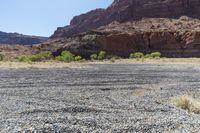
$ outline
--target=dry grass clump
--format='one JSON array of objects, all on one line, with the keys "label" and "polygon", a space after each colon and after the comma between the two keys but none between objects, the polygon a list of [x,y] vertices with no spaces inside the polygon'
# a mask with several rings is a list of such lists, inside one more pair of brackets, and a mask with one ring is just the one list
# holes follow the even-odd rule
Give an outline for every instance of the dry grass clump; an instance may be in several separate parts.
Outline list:
[{"label": "dry grass clump", "polygon": [[189,111],[187,112],[192,112],[198,114],[200,114],[200,101],[197,100],[186,95],[182,95],[184,96],[179,96],[175,98],[174,97],[174,102],[176,106],[180,108]]},{"label": "dry grass clump", "polygon": [[141,97],[145,96],[145,93],[147,90],[141,88],[139,89],[135,89],[133,93],[135,96]]}]

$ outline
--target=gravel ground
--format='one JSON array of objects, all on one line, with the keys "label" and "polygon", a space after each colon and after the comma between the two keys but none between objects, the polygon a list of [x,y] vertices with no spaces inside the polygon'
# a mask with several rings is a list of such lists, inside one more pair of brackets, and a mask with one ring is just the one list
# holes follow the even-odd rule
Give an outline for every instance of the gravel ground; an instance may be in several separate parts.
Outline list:
[{"label": "gravel ground", "polygon": [[135,133],[200,133],[200,115],[192,114],[177,108],[170,103],[170,98],[192,92],[198,92],[200,87],[200,65],[176,65],[174,64],[166,65],[123,64],[109,64],[105,65],[86,65],[81,68],[40,69],[0,69],[0,132],[5,133],[22,132],[27,133],[31,132],[38,133],[80,133],[84,132],[95,133],[124,133],[128,132]]}]

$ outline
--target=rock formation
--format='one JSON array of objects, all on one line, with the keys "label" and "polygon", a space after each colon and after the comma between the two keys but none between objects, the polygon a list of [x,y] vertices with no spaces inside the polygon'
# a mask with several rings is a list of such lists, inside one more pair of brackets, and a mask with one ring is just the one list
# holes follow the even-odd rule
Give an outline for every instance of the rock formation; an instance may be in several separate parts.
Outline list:
[{"label": "rock formation", "polygon": [[79,54],[85,57],[89,57],[90,54],[97,52],[101,50],[104,50],[111,54],[122,56],[128,56],[132,52],[142,51],[142,52],[146,53],[154,51],[158,51],[162,52],[164,56],[177,57],[183,57],[200,56],[200,20],[186,17],[182,17],[179,19],[153,18],[143,19],[139,21],[133,21],[122,23],[114,22],[110,24],[88,32],[83,33],[73,37],[52,39],[40,45],[39,49],[46,50],[50,50],[59,54],[59,52],[66,49],[76,54]]},{"label": "rock formation", "polygon": [[104,50],[111,54],[123,56],[128,56],[132,52],[143,51],[141,52],[148,53],[154,51],[160,51],[163,56],[172,57],[200,57],[200,7],[200,0],[116,0],[106,9],[97,9],[73,18],[69,26],[58,28],[52,36],[45,42],[33,48],[40,50],[49,50],[58,55],[63,50],[69,50],[74,53],[81,55],[87,58],[91,54],[99,51]]},{"label": "rock formation", "polygon": [[160,18],[158,17],[167,18],[178,18],[182,16],[187,16],[196,18],[200,18],[200,1],[198,0],[114,0],[114,2],[106,9],[97,9],[73,18],[69,26],[63,27],[58,28],[52,36],[51,38],[64,37],[69,37],[78,33],[87,31],[91,29],[97,28],[101,26],[106,25],[114,21],[122,22],[126,22],[132,20],[138,20],[142,18]]}]

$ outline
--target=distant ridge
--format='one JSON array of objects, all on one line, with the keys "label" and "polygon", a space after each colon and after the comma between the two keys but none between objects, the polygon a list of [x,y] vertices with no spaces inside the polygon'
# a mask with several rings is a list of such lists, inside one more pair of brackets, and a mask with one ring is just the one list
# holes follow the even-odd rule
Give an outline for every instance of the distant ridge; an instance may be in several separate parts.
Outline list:
[{"label": "distant ridge", "polygon": [[24,34],[14,33],[8,33],[0,31],[0,44],[15,44],[26,45],[30,45],[37,44],[43,42],[49,38],[46,37],[36,36],[22,35]]}]

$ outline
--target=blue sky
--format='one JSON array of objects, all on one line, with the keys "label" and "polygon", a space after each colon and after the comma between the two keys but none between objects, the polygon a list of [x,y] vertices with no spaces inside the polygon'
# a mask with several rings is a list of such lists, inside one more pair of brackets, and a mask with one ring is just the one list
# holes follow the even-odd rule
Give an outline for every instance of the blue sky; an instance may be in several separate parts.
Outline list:
[{"label": "blue sky", "polygon": [[111,4],[113,0],[0,0],[0,31],[9,32],[16,32],[31,35],[50,36],[55,31],[57,27],[66,26],[64,25],[70,24],[69,23],[73,16],[78,15],[82,13],[84,13],[92,9],[99,8],[104,8]]}]

